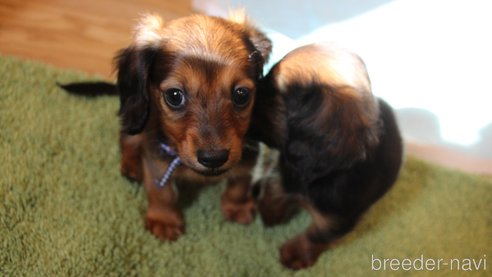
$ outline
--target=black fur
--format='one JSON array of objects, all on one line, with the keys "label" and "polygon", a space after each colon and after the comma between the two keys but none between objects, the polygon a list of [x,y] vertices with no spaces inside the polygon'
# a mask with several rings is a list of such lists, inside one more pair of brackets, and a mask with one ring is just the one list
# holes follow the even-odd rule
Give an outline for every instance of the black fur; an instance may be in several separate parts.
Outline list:
[{"label": "black fur", "polygon": [[83,82],[64,84],[57,83],[58,86],[66,91],[71,94],[81,96],[88,97],[111,96],[119,95],[116,85],[112,83],[99,81],[101,82]]},{"label": "black fur", "polygon": [[129,47],[122,50],[116,58],[116,67],[118,72],[117,79],[117,87],[120,94],[120,109],[119,114],[121,118],[122,131],[131,135],[139,133],[144,129],[149,113],[149,97],[148,93],[149,79],[149,73],[161,49],[153,48],[148,48],[138,49],[135,47]]},{"label": "black fur", "polygon": [[[308,85],[291,84],[282,92],[274,84],[275,74],[280,74],[274,69],[263,79],[258,91],[250,135],[280,151],[279,165],[282,187],[287,197],[301,199],[334,224],[307,232],[312,244],[326,244],[342,236],[353,229],[361,215],[395,183],[402,161],[402,142],[399,130],[391,107],[381,99],[376,100],[370,97],[373,101],[356,103],[357,98],[343,97],[341,91],[352,88],[334,87],[314,81]],[[373,105],[372,113],[364,105]],[[366,125],[362,123],[372,122],[367,118],[375,118],[373,123]],[[366,113],[374,116],[365,118]],[[307,259],[317,259],[316,256]]]}]

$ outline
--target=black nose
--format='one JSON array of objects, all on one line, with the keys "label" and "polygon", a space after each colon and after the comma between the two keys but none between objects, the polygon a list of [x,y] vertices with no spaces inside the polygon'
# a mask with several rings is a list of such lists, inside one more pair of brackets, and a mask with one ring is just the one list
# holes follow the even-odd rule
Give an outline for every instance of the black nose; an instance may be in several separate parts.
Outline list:
[{"label": "black nose", "polygon": [[197,156],[198,162],[206,167],[211,168],[217,168],[224,164],[228,159],[229,151],[227,150],[198,150],[197,152]]}]

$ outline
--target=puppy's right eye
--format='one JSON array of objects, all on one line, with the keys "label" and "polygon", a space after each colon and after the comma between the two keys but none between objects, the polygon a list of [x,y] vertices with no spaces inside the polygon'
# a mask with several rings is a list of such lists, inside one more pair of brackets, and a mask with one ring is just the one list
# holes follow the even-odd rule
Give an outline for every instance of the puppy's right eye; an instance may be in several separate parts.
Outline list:
[{"label": "puppy's right eye", "polygon": [[181,90],[176,88],[172,88],[165,91],[163,96],[166,103],[170,108],[175,109],[179,109],[184,107],[185,105],[186,100],[184,92]]},{"label": "puppy's right eye", "polygon": [[243,87],[239,87],[232,92],[232,102],[238,107],[242,108],[246,107],[249,102],[250,98],[250,92],[247,88]]}]

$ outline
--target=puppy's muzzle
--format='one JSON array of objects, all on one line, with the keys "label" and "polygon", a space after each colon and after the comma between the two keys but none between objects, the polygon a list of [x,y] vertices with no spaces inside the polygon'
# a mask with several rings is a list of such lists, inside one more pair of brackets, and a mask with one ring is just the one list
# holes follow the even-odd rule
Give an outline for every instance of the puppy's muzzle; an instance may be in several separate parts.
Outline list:
[{"label": "puppy's muzzle", "polygon": [[206,167],[210,169],[214,169],[218,168],[227,162],[229,155],[229,150],[223,149],[221,150],[198,150],[197,153],[197,159],[199,163]]}]

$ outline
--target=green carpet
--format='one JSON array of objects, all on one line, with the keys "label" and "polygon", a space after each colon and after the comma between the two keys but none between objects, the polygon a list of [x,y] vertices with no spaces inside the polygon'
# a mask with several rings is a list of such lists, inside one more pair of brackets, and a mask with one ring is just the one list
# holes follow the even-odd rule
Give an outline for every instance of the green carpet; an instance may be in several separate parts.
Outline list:
[{"label": "green carpet", "polygon": [[[489,179],[444,169],[407,157],[398,184],[370,210],[355,230],[333,249],[324,254],[313,268],[295,273],[283,268],[278,261],[278,246],[309,224],[307,213],[300,213],[289,224],[265,229],[259,219],[247,227],[225,222],[219,208],[219,199],[223,185],[209,186],[197,194],[183,190],[187,233],[174,243],[161,243],[142,228],[146,202],[142,188],[125,180],[119,173],[117,98],[84,99],[67,95],[55,86],[56,81],[64,82],[87,79],[86,75],[7,57],[0,57],[0,249],[0,276],[288,276],[340,276],[395,275],[461,276],[472,266],[471,275],[492,275],[492,183]],[[441,265],[440,269],[429,270],[420,266],[408,271],[401,268],[393,272],[387,264],[387,269],[370,272],[380,264],[374,259],[422,259],[459,259],[460,268]],[[477,270],[469,263],[483,261]],[[197,198],[190,202],[187,198],[193,196]]]}]

